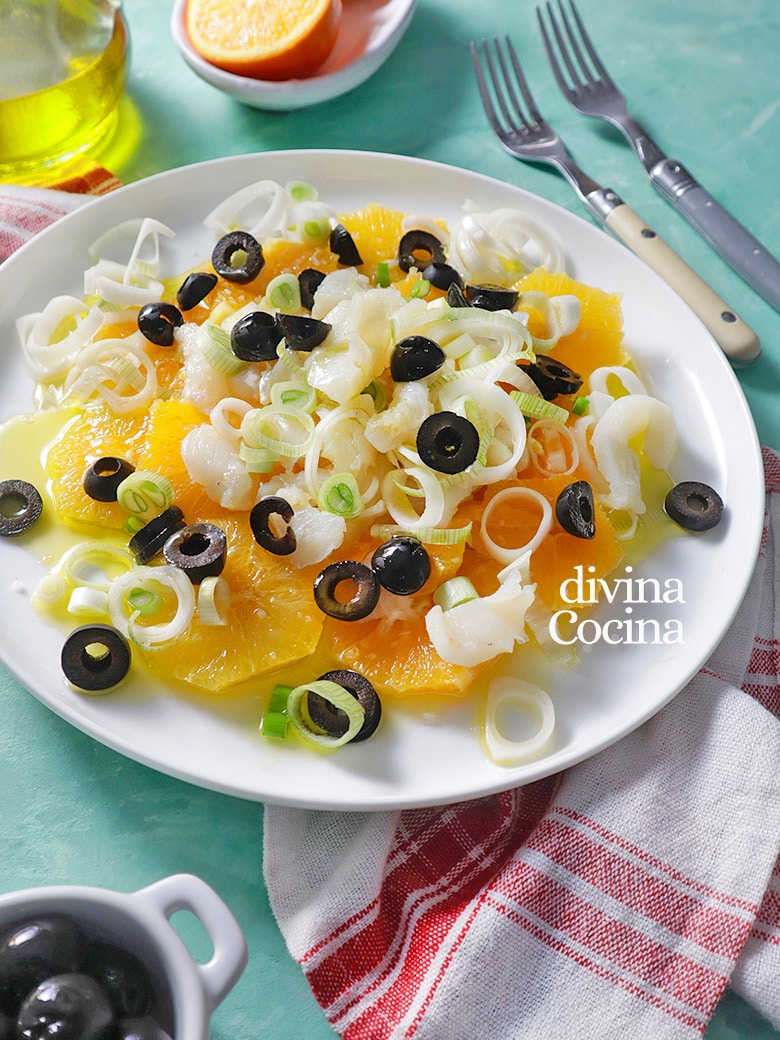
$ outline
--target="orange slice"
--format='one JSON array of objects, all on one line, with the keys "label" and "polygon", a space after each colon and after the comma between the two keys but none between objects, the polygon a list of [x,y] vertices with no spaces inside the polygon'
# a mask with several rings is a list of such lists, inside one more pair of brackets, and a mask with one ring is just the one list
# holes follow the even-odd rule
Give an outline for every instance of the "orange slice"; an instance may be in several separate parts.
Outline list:
[{"label": "orange slice", "polygon": [[208,62],[231,73],[265,80],[282,80],[310,76],[323,64],[335,45],[341,18],[341,0],[189,0],[186,13],[186,28],[193,46]]}]

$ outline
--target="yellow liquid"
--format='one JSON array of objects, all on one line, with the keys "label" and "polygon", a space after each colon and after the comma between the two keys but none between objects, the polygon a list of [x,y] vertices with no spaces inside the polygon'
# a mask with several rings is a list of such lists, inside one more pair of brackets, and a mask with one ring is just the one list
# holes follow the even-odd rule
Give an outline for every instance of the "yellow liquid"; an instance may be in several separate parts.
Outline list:
[{"label": "yellow liquid", "polygon": [[[119,10],[113,13],[113,29],[107,29],[105,45],[98,53],[89,50],[90,42],[77,36],[57,38],[65,53],[60,58],[65,77],[19,96],[8,96],[13,87],[13,82],[0,84],[0,181],[45,183],[68,175],[68,167],[87,151],[98,149],[108,141],[116,126],[117,106],[125,84],[129,44],[127,28]],[[26,86],[37,85],[32,78]],[[12,46],[7,39],[4,47]]]}]

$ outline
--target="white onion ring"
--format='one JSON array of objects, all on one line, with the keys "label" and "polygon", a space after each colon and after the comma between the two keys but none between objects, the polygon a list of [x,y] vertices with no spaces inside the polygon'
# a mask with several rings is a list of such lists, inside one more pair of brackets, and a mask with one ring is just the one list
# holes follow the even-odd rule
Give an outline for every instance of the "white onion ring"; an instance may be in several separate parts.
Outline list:
[{"label": "white onion ring", "polygon": [[[510,564],[526,553],[533,552],[552,528],[552,507],[545,497],[533,489],[522,486],[516,486],[503,489],[493,496],[483,511],[480,523],[480,533],[486,548],[491,556],[504,565]],[[498,545],[490,536],[487,529],[490,516],[499,503],[506,502],[509,498],[529,499],[541,507],[541,516],[537,530],[533,537],[523,545],[511,548]]]},{"label": "white onion ring", "polygon": [[[487,696],[485,719],[485,742],[491,759],[499,765],[515,765],[528,760],[539,753],[549,742],[555,728],[555,710],[552,700],[546,692],[529,682],[511,677],[498,677],[490,683]],[[529,739],[518,741],[511,740],[502,733],[499,721],[500,714],[511,708],[538,716],[538,730]]]}]

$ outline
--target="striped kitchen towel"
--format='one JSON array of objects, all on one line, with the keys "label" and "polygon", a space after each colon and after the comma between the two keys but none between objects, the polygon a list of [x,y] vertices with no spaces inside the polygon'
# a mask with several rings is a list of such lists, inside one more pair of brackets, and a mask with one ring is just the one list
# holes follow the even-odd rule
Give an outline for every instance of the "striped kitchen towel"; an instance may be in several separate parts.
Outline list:
[{"label": "striped kitchen towel", "polygon": [[334,813],[265,806],[265,876],[272,907],[288,946],[337,1033],[347,1040],[623,1040],[627,1037],[682,1040],[701,1035],[728,983],[780,1029],[780,702],[777,610],[780,522],[780,459],[764,451],[768,501],[763,545],[750,590],[729,632],[716,652],[680,695],[645,725],[607,750],[560,775],[502,794],[444,807],[375,813]]}]

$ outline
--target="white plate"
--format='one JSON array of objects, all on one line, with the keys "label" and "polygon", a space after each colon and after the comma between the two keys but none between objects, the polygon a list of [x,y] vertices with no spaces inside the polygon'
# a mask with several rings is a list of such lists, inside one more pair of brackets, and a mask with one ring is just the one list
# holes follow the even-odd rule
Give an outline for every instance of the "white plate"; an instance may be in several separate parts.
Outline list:
[{"label": "white plate", "polygon": [[418,0],[345,0],[339,32],[334,49],[316,75],[307,78],[278,81],[261,80],[229,73],[209,63],[193,48],[186,30],[186,0],[176,0],[172,11],[171,30],[174,42],[183,58],[193,71],[207,82],[240,101],[263,110],[295,110],[329,100],[354,89],[374,74],[387,59],[400,41],[412,18]]},{"label": "white plate", "polygon": [[667,703],[699,668],[725,632],[743,596],[758,551],[764,502],[760,454],[749,409],[729,366],[700,322],[657,276],[596,227],[524,191],[471,172],[397,156],[350,152],[302,151],[232,157],[167,172],[98,199],[41,234],[0,267],[0,418],[31,410],[31,388],[14,345],[13,321],[57,293],[80,291],[80,272],[88,265],[87,246],[98,233],[127,218],[148,215],[164,221],[179,232],[164,258],[168,274],[184,270],[208,255],[212,240],[201,224],[202,217],[227,194],[259,178],[310,180],[342,213],[372,201],[453,221],[467,197],[483,207],[520,206],[549,225],[564,243],[572,274],[586,282],[623,293],[627,342],[643,374],[678,417],[682,445],[672,467],[676,479],[702,479],[721,491],[728,508],[723,522],[710,533],[670,540],[648,560],[641,574],[683,581],[685,602],[633,608],[635,612],[683,622],[685,643],[678,646],[593,644],[573,671],[556,671],[549,682],[559,715],[555,743],[542,759],[514,769],[496,766],[483,755],[474,725],[473,699],[421,719],[388,703],[381,730],[368,742],[326,755],[271,744],[257,735],[258,707],[248,700],[176,697],[131,679],[118,692],[99,698],[82,697],[67,686],[58,667],[62,633],[40,621],[19,589],[33,589],[43,570],[13,539],[0,544],[0,658],[40,700],[80,729],[121,752],[162,771],[206,787],[258,800],[323,808],[373,809],[443,803],[521,785],[582,760],[629,732]]}]

